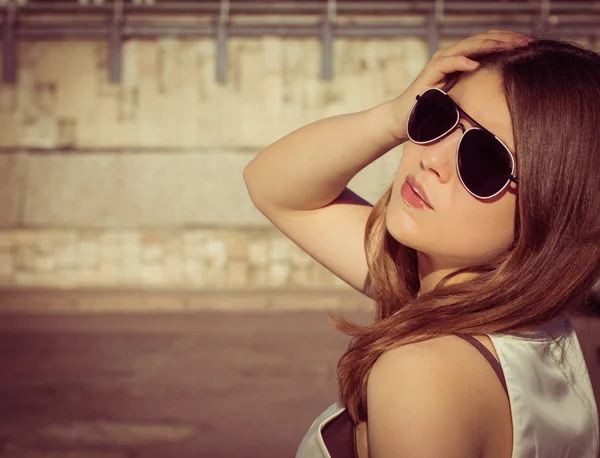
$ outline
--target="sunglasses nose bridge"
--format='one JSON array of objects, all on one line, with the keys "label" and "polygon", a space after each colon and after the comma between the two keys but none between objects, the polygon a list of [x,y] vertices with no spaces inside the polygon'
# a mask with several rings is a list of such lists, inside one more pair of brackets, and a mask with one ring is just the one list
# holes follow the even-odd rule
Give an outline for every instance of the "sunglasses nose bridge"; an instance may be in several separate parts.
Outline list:
[{"label": "sunglasses nose bridge", "polygon": [[457,122],[457,124],[438,137],[431,140],[421,141],[414,141],[415,143],[423,145],[433,145],[442,142],[452,135],[457,129],[461,129],[461,138],[468,129],[461,122]]},{"label": "sunglasses nose bridge", "polygon": [[[453,135],[457,129],[461,129],[461,135],[459,138],[459,142],[462,137],[467,130],[468,130],[462,122],[457,122],[457,124],[449,130],[436,141],[435,142],[443,141],[444,140]],[[434,141],[430,142],[434,144]]]}]

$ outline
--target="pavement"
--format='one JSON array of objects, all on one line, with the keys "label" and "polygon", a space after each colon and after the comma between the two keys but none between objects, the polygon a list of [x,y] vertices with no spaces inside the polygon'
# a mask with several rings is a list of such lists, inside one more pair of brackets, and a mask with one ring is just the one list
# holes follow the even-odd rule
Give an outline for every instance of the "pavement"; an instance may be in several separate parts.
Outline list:
[{"label": "pavement", "polygon": [[[239,311],[218,312],[206,310],[135,312],[78,312],[44,313],[34,307],[25,313],[5,308],[0,318],[0,458],[183,458],[200,457],[225,458],[293,457],[300,440],[316,416],[336,399],[335,364],[349,340],[332,329],[327,310]],[[598,337],[600,331],[597,320],[579,320],[576,326]],[[586,351],[592,363],[597,356],[595,342]],[[368,314],[349,311],[345,314],[361,320]]]},{"label": "pavement", "polygon": [[330,327],[326,311],[300,312],[244,312],[226,313],[197,311],[188,313],[38,314],[5,313],[0,318],[0,458],[85,458],[292,457],[304,433],[317,415],[336,399],[335,363],[349,341]]}]

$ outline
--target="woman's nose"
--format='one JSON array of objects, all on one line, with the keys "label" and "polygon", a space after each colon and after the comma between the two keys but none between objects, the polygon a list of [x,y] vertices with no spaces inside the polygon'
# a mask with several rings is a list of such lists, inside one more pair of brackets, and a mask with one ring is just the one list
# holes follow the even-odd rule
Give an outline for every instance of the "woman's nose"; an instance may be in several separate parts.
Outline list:
[{"label": "woman's nose", "polygon": [[441,182],[445,183],[449,181],[455,171],[455,161],[457,148],[465,128],[460,122],[456,130],[440,140],[430,145],[423,147],[421,159],[421,168],[435,173],[439,178]]}]

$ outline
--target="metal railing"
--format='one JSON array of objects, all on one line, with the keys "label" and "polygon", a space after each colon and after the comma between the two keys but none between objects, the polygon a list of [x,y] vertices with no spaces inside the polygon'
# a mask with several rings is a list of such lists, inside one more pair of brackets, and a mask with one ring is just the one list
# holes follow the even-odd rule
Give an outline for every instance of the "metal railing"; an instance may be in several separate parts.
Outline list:
[{"label": "metal railing", "polygon": [[5,83],[15,83],[17,79],[16,47],[19,40],[89,39],[106,41],[109,49],[109,79],[115,84],[121,81],[122,42],[129,39],[154,39],[166,36],[184,38],[211,37],[216,41],[216,80],[226,82],[228,43],[229,37],[254,37],[267,35],[320,38],[322,46],[321,76],[325,79],[333,78],[333,43],[336,38],[416,37],[426,40],[431,54],[438,48],[441,38],[458,38],[489,29],[508,29],[529,33],[552,29],[570,38],[595,38],[600,32],[600,1],[575,2],[542,0],[532,1],[458,1],[446,0],[424,1],[355,1],[333,0],[311,1],[256,1],[246,0],[194,1],[155,1],[150,4],[142,1],[107,0],[85,4],[73,1],[33,1],[13,0],[0,5],[0,13],[2,17],[3,79]]}]

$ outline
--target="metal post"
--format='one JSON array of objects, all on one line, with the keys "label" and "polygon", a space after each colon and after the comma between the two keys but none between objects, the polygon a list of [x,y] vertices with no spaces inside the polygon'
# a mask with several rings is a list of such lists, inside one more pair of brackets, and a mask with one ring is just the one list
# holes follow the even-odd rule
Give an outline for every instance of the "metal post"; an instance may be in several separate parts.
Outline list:
[{"label": "metal post", "polygon": [[219,83],[225,83],[227,79],[228,43],[227,45],[228,33],[227,27],[229,19],[230,1],[228,0],[221,0],[219,16],[217,20],[216,35],[216,78]]},{"label": "metal post", "polygon": [[109,34],[109,60],[108,64],[109,70],[109,81],[113,84],[118,84],[121,82],[122,72],[122,34],[123,12],[123,0],[115,0],[113,9]]},{"label": "metal post", "polygon": [[[527,21],[511,23],[511,28],[526,33],[552,28],[560,22],[562,35],[574,38],[600,37],[597,18],[600,1],[523,0],[507,2],[489,1],[400,0],[391,2],[328,0],[324,1],[291,1],[247,2],[226,0],[201,2],[158,1],[144,5],[132,5],[129,1],[99,2],[83,5],[72,2],[56,2],[0,0],[0,13],[4,20],[2,35],[3,63],[3,81],[10,84],[16,82],[18,75],[18,59],[17,46],[20,40],[84,39],[108,41],[109,51],[108,71],[110,82],[117,83],[121,80],[122,66],[122,45],[127,38],[149,39],[167,36],[186,37],[211,37],[216,39],[216,79],[222,83],[227,79],[228,37],[255,37],[271,35],[305,38],[318,38],[322,40],[321,75],[325,80],[333,78],[334,42],[335,38],[416,37],[427,40],[430,55],[437,51],[441,37],[458,39],[486,29],[506,28],[506,24],[496,17],[497,14],[517,14],[526,17]],[[168,16],[188,16],[193,14],[216,19],[215,24],[204,21],[198,25],[188,25],[171,20]],[[85,12],[86,20],[40,21],[40,15],[76,15]],[[357,23],[338,20],[344,17],[375,13],[383,18]],[[389,22],[389,16],[417,15],[425,21],[413,25],[403,20]],[[237,15],[257,15],[255,21],[237,23],[229,19]],[[295,14],[309,15],[316,20],[312,22],[288,20]],[[286,16],[287,20],[275,23],[272,17],[268,20],[260,19],[261,15]],[[450,15],[454,17],[468,12],[469,18],[459,22],[445,20]],[[138,19],[137,15],[145,20],[126,23],[125,16]],[[28,21],[18,22],[19,17],[26,15]]]},{"label": "metal post", "polygon": [[429,14],[428,21],[428,45],[429,57],[431,58],[436,51],[438,50],[439,46],[439,35],[440,27],[443,21],[444,13],[444,5],[443,0],[436,0],[433,12]]},{"label": "metal post", "polygon": [[335,21],[336,11],[336,0],[327,0],[326,11],[322,22],[321,29],[322,58],[321,67],[321,77],[325,80],[331,80],[333,76],[333,27]]},{"label": "metal post", "polygon": [[444,0],[436,0],[435,3],[435,20],[437,24],[442,24],[444,20]]},{"label": "metal post", "polygon": [[540,0],[539,5],[539,13],[535,20],[535,30],[539,32],[543,32],[548,28],[549,24],[550,9],[551,7],[550,0]]},{"label": "metal post", "polygon": [[17,64],[16,60],[17,56],[15,36],[15,29],[14,31],[17,13],[17,5],[12,1],[8,6],[5,14],[3,34],[3,82],[12,85],[16,84],[17,76]]}]

